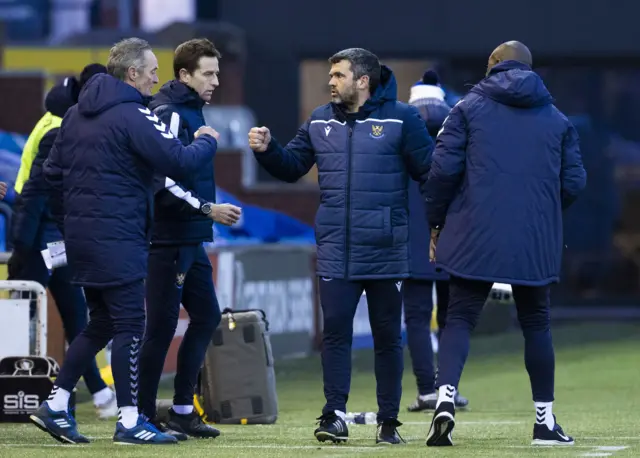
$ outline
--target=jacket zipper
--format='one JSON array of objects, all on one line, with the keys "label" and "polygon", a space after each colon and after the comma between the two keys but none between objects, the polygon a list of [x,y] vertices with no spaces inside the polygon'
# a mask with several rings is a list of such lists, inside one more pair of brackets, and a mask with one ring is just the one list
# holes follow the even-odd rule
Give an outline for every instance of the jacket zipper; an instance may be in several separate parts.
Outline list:
[{"label": "jacket zipper", "polygon": [[352,155],[351,151],[352,147],[352,141],[353,127],[349,125],[348,140],[348,163],[347,176],[346,199],[345,225],[346,229],[345,244],[345,266],[344,268],[345,280],[347,280],[349,276],[350,248],[349,244],[350,232],[350,191],[351,181],[352,159]]}]

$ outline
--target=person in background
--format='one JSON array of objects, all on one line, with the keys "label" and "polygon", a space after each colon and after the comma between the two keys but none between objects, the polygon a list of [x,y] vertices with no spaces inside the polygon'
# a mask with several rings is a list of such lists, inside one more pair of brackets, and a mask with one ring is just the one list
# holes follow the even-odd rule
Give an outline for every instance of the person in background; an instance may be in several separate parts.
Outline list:
[{"label": "person in background", "polygon": [[553,105],[553,100],[539,75],[532,70],[532,57],[528,48],[520,42],[513,41],[499,45],[489,58],[486,78],[479,83],[452,109],[439,134],[427,185],[427,210],[431,233],[430,258],[450,275],[450,298],[446,325],[441,336],[437,375],[438,401],[426,442],[428,446],[451,446],[455,420],[455,395],[469,351],[470,337],[494,282],[511,284],[519,321],[524,338],[524,363],[529,376],[535,414],[532,445],[574,445],[574,439],[563,432],[553,413],[555,359],[550,326],[550,285],[559,281],[563,248],[563,213],[578,197],[586,185],[586,173],[582,163],[577,132],[566,116]]},{"label": "person in background", "polygon": [[[48,201],[49,197],[48,188],[42,172],[43,163],[47,158],[58,133],[63,118],[69,108],[77,103],[79,94],[85,84],[93,75],[106,72],[106,66],[99,64],[89,64],[82,71],[79,78],[69,77],[54,85],[45,98],[45,107],[47,111],[28,138],[21,159],[21,166],[15,185],[16,197],[10,231],[10,237],[13,249],[8,265],[8,280],[35,281],[49,289],[54,299],[62,321],[67,342],[71,343],[87,324],[88,318],[88,309],[82,289],[70,283],[70,266],[61,266],[51,272],[47,269],[41,253],[49,243],[61,241],[62,237],[51,216]],[[115,393],[104,383],[95,360],[82,376],[91,395],[100,419],[117,417],[117,403]],[[31,311],[32,318],[35,311],[35,303]]]},{"label": "person in background", "polygon": [[403,280],[409,276],[409,264],[407,183],[412,177],[424,187],[433,146],[425,125],[416,108],[398,101],[396,80],[391,70],[379,62],[378,57],[366,49],[352,48],[341,51],[330,58],[329,84],[331,91],[331,103],[316,108],[295,137],[284,147],[277,142],[266,127],[251,128],[249,142],[259,163],[273,176],[286,182],[296,182],[317,163],[321,197],[316,219],[317,271],[323,319],[322,369],[326,402],[314,436],[320,441],[344,442],[349,438],[345,415],[350,386],[353,321],[360,297],[366,290],[374,347],[378,406],[376,443],[398,444],[402,441],[397,430],[402,387],[403,361],[401,326],[402,305],[401,288]]},{"label": "person in background", "polygon": [[109,341],[113,339],[111,361],[120,417],[112,440],[121,444],[177,444],[176,438],[160,431],[138,410],[139,376],[139,353],[145,325],[144,290],[153,217],[154,174],[159,173],[177,180],[184,179],[210,163],[216,150],[218,133],[208,126],[199,129],[192,144],[185,147],[147,107],[153,86],[158,83],[157,60],[148,42],[138,38],[129,38],[119,42],[111,48],[106,67],[108,74],[95,75],[86,84],[76,105],[68,110],[50,154],[44,165],[45,178],[50,186],[53,216],[62,230],[73,283],[84,287],[90,314],[89,324],[71,344],[49,397],[30,418],[34,424],[61,442],[76,444],[90,441],[78,432],[76,421],[68,414],[68,404],[71,393],[81,375]]},{"label": "person in background", "polygon": [[[180,183],[164,176],[157,177],[153,231],[149,256],[146,286],[146,302],[147,316],[145,334],[140,357],[140,405],[142,413],[151,418],[159,429],[183,441],[189,436],[204,438],[215,438],[220,434],[219,430],[205,423],[194,409],[193,400],[198,375],[213,333],[222,318],[213,282],[212,267],[202,242],[213,241],[213,222],[231,226],[239,220],[241,209],[229,204],[216,204],[213,158],[209,163]],[[165,84],[148,106],[184,145],[190,145],[198,129],[205,124],[203,108],[219,84],[218,78],[220,53],[208,39],[192,39],[178,46],[174,56],[174,79]],[[156,397],[165,359],[177,327],[181,303],[189,315],[189,323],[178,352],[176,374],[174,380],[174,405],[169,410],[169,419],[166,425],[156,420]]]},{"label": "person in background", "polygon": [[[418,395],[414,402],[408,406],[408,412],[415,412],[435,409],[438,395],[435,389],[435,379],[434,356],[430,331],[433,308],[433,294],[434,282],[437,296],[437,322],[440,336],[444,328],[449,296],[448,274],[442,271],[438,272],[429,260],[429,228],[424,209],[425,203],[417,182],[410,180],[408,187],[410,219],[409,230],[409,238],[411,246],[411,276],[403,282],[402,293],[408,346],[418,390]],[[441,87],[438,74],[433,70],[427,70],[423,76],[411,89],[409,103],[417,108],[425,122],[430,136],[434,140],[451,108],[445,101],[445,94]],[[455,402],[456,408],[466,408],[469,400],[456,393]]]}]

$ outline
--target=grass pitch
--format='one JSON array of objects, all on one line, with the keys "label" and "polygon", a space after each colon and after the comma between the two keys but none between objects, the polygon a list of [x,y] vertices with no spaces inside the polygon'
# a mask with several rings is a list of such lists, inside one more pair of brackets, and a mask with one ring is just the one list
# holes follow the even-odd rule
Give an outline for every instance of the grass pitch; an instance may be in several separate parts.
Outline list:
[{"label": "grass pitch", "polygon": [[[97,420],[89,403],[79,404],[78,411],[80,431],[95,440],[92,444],[80,446],[61,445],[30,424],[0,425],[0,457],[69,457],[100,456],[135,457],[291,457],[308,456],[339,457],[372,455],[384,458],[418,456],[493,457],[574,457],[585,456],[640,457],[640,324],[606,324],[557,327],[554,332],[556,351],[556,402],[553,409],[566,433],[575,436],[576,445],[572,447],[534,448],[529,446],[534,418],[527,375],[524,369],[521,337],[518,333],[473,339],[471,353],[461,384],[461,393],[470,399],[470,411],[456,413],[457,424],[454,434],[455,447],[446,448],[426,448],[425,441],[431,414],[405,412],[416,393],[408,357],[406,361],[400,432],[408,444],[392,447],[375,445],[375,425],[350,426],[350,439],[347,445],[326,445],[318,443],[313,436],[315,421],[323,404],[319,357],[279,363],[277,368],[280,414],[277,424],[266,426],[219,426],[223,434],[216,440],[193,440],[170,446],[116,446],[111,442],[115,422]],[[348,409],[355,412],[376,410],[372,351],[354,352],[352,388]],[[85,388],[79,388],[79,398],[87,400]],[[170,391],[165,389],[161,397],[171,397]]]}]

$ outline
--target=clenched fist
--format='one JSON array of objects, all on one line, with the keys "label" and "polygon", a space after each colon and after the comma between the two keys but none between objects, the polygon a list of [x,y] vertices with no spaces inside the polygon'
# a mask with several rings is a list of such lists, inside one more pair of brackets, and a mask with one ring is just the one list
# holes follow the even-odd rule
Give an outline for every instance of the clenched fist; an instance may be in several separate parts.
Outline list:
[{"label": "clenched fist", "polygon": [[7,183],[3,182],[0,182],[0,200],[2,200],[5,196],[8,190]]},{"label": "clenched fist", "polygon": [[255,127],[250,130],[248,135],[250,148],[255,152],[262,153],[260,152],[265,152],[271,140],[271,136],[269,128],[262,126],[264,127]]},{"label": "clenched fist", "polygon": [[209,135],[213,137],[217,140],[219,140],[220,135],[216,130],[211,127],[207,126],[202,126],[195,132],[194,137],[194,138],[198,138],[199,136],[204,134]]},{"label": "clenched fist", "polygon": [[231,204],[214,204],[210,216],[213,221],[222,224],[226,226],[231,226],[238,222],[242,213],[242,209]]}]

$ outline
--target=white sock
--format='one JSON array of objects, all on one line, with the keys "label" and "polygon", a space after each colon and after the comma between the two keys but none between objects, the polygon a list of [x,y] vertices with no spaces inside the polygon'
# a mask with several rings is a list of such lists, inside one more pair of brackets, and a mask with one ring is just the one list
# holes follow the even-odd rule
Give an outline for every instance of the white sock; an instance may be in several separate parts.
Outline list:
[{"label": "white sock", "polygon": [[173,405],[173,408],[174,412],[180,415],[188,415],[192,413],[194,409],[193,405]]},{"label": "white sock", "polygon": [[443,385],[439,387],[438,394],[438,398],[436,407],[437,409],[442,402],[449,402],[454,403],[454,399],[456,390],[452,385]]},{"label": "white sock", "polygon": [[536,411],[536,423],[546,425],[551,431],[555,425],[555,421],[553,416],[552,407],[553,402],[534,402],[535,407]]},{"label": "white sock", "polygon": [[346,418],[346,413],[338,410],[334,410],[335,414],[343,420],[347,419]]},{"label": "white sock", "polygon": [[119,408],[119,421],[126,429],[130,429],[134,428],[137,424],[139,415],[138,408],[134,406],[125,406]]},{"label": "white sock", "polygon": [[46,402],[51,410],[58,412],[68,410],[68,405],[71,393],[59,387],[54,385],[54,386]]},{"label": "white sock", "polygon": [[108,403],[113,400],[114,396],[113,392],[110,388],[106,387],[105,388],[93,394],[93,402],[96,407],[102,406]]}]

